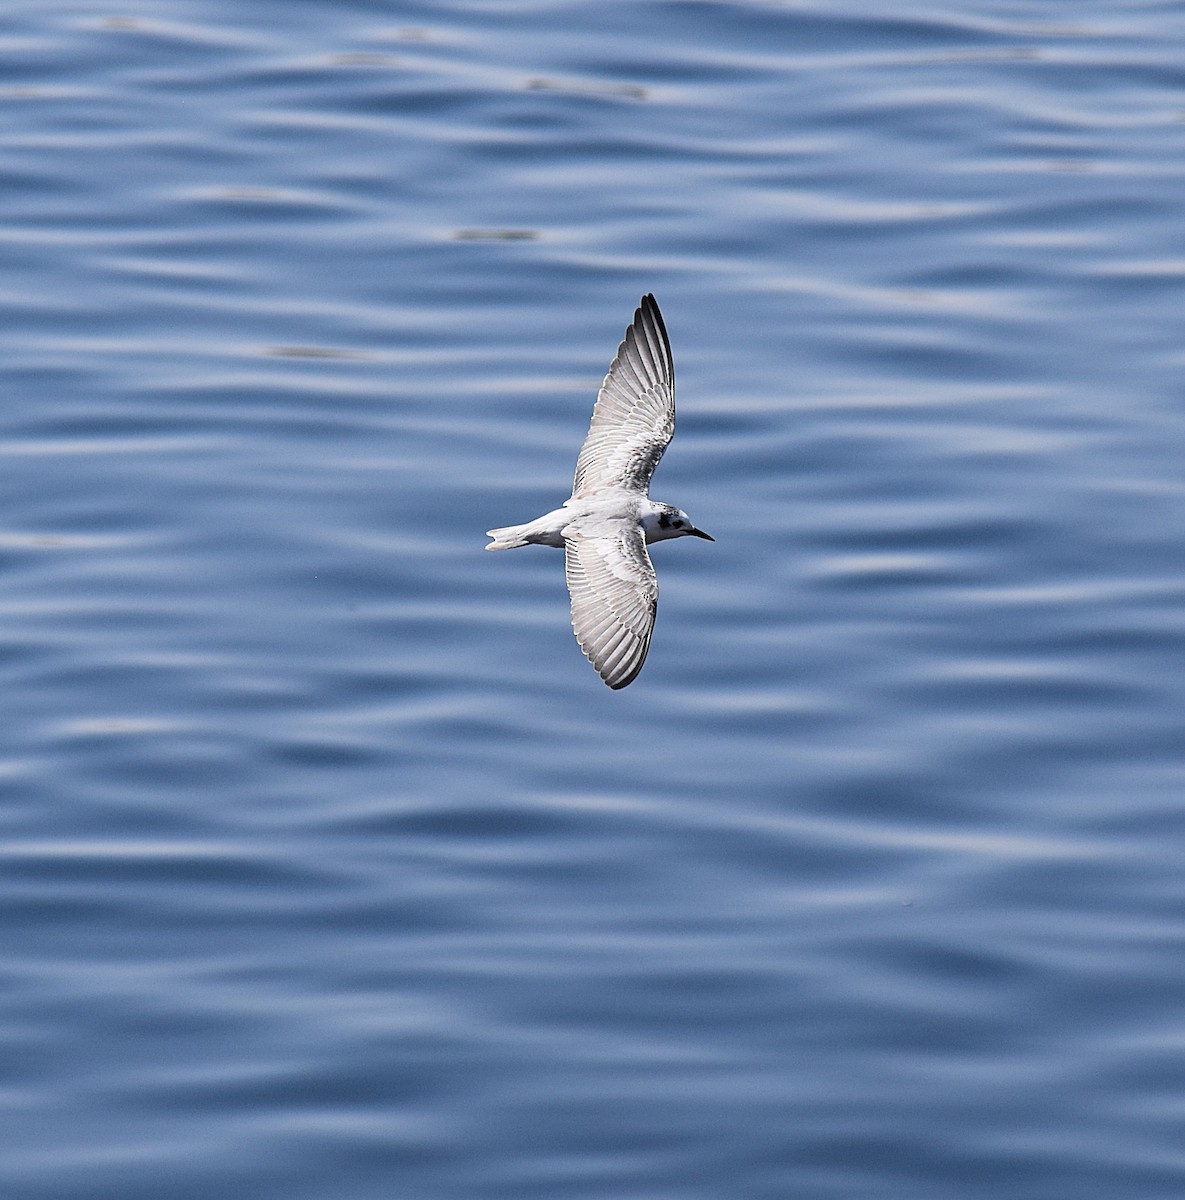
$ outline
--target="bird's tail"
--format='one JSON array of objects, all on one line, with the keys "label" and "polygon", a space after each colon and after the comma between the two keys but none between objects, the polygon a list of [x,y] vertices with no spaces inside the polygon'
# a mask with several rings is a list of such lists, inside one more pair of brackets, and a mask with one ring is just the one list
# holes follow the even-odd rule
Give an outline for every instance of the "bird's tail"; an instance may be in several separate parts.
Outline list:
[{"label": "bird's tail", "polygon": [[525,524],[505,527],[488,530],[487,535],[495,540],[484,548],[491,551],[505,550],[520,547],[530,543],[526,535],[531,523]]}]

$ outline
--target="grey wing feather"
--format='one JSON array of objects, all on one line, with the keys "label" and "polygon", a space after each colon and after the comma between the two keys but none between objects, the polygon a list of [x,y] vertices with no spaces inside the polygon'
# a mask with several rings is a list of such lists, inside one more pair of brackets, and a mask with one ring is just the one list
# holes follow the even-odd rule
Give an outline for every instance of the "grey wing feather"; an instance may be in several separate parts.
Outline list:
[{"label": "grey wing feather", "polygon": [[646,494],[654,470],[674,432],[675,417],[673,360],[665,327],[653,294],[644,295],[599,391],[590,426],[577,463],[573,491],[573,496],[589,496],[606,489],[620,486]]},{"label": "grey wing feather", "polygon": [[647,655],[656,616],[658,585],[639,525],[622,521],[620,531],[608,536],[591,537],[573,530],[566,535],[566,577],[571,599],[572,623],[578,643],[609,688],[621,689],[634,680],[640,671]]}]

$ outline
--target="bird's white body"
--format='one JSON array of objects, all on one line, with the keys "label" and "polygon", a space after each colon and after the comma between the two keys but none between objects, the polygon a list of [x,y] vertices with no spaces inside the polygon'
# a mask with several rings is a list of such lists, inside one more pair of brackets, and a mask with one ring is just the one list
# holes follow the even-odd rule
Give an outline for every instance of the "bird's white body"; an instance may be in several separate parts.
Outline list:
[{"label": "bird's white body", "polygon": [[491,551],[536,544],[566,549],[566,579],[571,597],[573,626],[580,646],[606,683],[617,690],[635,679],[646,658],[656,613],[659,586],[645,545],[682,536],[712,537],[697,528],[684,511],[649,499],[649,480],[675,429],[673,363],[666,331],[653,295],[643,298],[599,392],[590,428],[578,460],[572,496],[560,507],[528,523],[489,530]]},{"label": "bird's white body", "polygon": [[690,526],[690,518],[672,506],[655,502],[632,491],[620,490],[581,499],[571,498],[562,506],[528,523],[488,531],[497,540],[486,548],[492,550],[510,549],[531,543],[563,549],[567,546],[565,532],[597,536],[596,530],[602,527],[611,534],[620,521],[633,521],[641,527],[646,544],[691,534],[693,529],[672,527],[671,516],[683,517]]}]

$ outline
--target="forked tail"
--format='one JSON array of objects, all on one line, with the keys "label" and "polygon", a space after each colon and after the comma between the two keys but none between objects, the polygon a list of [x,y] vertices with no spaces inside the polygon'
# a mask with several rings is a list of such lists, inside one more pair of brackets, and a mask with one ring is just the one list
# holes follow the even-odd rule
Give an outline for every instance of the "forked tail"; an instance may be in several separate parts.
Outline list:
[{"label": "forked tail", "polygon": [[531,523],[526,524],[492,529],[487,531],[487,535],[495,540],[484,548],[490,551],[496,551],[517,548],[530,543],[525,535]]}]

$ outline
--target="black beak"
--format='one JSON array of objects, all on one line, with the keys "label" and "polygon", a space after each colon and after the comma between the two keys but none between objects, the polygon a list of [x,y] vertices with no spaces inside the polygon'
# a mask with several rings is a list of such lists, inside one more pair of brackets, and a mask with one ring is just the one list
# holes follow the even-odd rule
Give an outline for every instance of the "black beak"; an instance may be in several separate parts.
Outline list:
[{"label": "black beak", "polygon": [[693,528],[689,532],[693,535],[708,541],[713,542],[716,540],[712,536],[701,530]]}]

